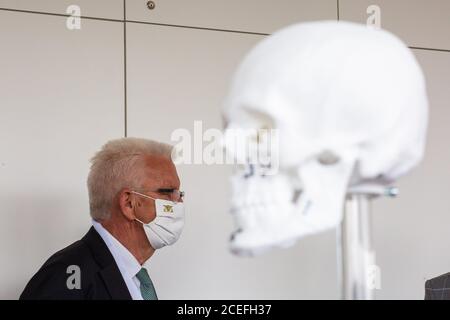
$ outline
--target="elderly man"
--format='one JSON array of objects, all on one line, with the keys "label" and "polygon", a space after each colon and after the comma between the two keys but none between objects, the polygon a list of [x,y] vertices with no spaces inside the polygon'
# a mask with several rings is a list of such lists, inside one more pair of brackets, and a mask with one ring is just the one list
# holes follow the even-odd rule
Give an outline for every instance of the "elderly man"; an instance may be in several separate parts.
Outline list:
[{"label": "elderly man", "polygon": [[155,250],[177,241],[184,225],[184,209],[182,201],[183,193],[179,191],[180,181],[171,158],[172,146],[148,140],[133,138],[124,138],[108,142],[93,158],[88,180],[90,211],[93,225],[83,238],[51,256],[29,282],[21,295],[20,299],[112,299],[157,300],[157,295],[147,271],[143,265],[153,254]]}]

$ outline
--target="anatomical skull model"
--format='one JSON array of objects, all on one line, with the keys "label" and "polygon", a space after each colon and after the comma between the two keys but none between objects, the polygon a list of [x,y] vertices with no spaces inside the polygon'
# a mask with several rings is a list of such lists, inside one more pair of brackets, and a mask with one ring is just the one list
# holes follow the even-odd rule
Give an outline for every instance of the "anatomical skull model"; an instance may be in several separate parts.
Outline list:
[{"label": "anatomical skull model", "polygon": [[[226,124],[225,145],[228,155],[242,161],[243,166],[233,174],[231,210],[236,226],[231,238],[231,251],[240,255],[255,255],[271,248],[291,246],[299,238],[336,227],[341,222],[344,199],[349,188],[361,186],[386,186],[411,169],[423,158],[428,112],[426,89],[423,74],[413,54],[401,40],[386,31],[346,22],[323,21],[292,25],[267,37],[253,48],[240,65],[234,76],[229,94],[225,100],[223,113]],[[250,150],[261,149],[269,154],[269,162],[263,166],[238,152],[231,138],[238,130],[240,142],[245,141]],[[267,141],[268,135],[253,133],[268,129],[277,134],[269,151]]]}]

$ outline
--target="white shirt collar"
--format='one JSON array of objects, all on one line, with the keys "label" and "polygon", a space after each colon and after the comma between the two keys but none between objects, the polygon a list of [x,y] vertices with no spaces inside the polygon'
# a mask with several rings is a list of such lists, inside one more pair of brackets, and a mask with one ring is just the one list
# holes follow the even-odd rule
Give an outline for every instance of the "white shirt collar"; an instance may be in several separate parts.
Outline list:
[{"label": "white shirt collar", "polygon": [[[98,221],[92,220],[93,226],[102,238],[106,244],[118,266],[119,270],[123,277],[133,299],[142,298],[140,292],[135,290],[139,288],[139,282],[136,277],[136,274],[143,268],[135,257],[131,254],[129,250],[124,246],[102,226]],[[135,287],[137,284],[137,288]]]}]

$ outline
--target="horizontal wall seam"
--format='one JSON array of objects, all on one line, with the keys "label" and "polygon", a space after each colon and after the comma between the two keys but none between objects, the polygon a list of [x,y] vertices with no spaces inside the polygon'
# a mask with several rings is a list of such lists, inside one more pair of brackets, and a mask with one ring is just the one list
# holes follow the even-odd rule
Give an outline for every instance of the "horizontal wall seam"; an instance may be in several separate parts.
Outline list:
[{"label": "horizontal wall seam", "polygon": [[[262,33],[246,31],[213,28],[201,27],[190,26],[170,24],[149,22],[132,20],[127,20],[115,19],[103,18],[84,16],[80,16],[80,18],[84,19],[104,21],[113,22],[141,24],[180,28],[201,30],[212,31],[227,32],[231,33],[248,34],[252,35],[267,36],[271,34],[266,33]],[[7,11],[25,13],[46,15],[53,16],[65,17],[69,17],[72,15],[65,14],[51,13],[35,11],[23,10],[4,8],[0,8],[0,11]],[[410,49],[443,52],[450,53],[450,49],[446,49],[425,47],[409,46]]]}]

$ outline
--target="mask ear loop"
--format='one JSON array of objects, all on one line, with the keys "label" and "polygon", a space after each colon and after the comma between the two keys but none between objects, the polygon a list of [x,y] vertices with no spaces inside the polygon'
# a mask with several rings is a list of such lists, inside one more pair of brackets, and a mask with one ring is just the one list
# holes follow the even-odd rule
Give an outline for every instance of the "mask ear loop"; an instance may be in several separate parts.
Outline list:
[{"label": "mask ear loop", "polygon": [[130,193],[136,194],[141,196],[155,200],[158,200],[150,196],[134,191],[130,191]]},{"label": "mask ear loop", "polygon": [[[141,193],[134,191],[130,191],[130,193],[136,194],[144,197],[152,199],[156,201],[157,199],[151,197]],[[137,218],[134,219],[139,222],[144,226],[147,224],[145,223],[139,219]]]},{"label": "mask ear loop", "polygon": [[135,220],[142,224],[143,225],[147,224],[137,218],[133,219]]}]

